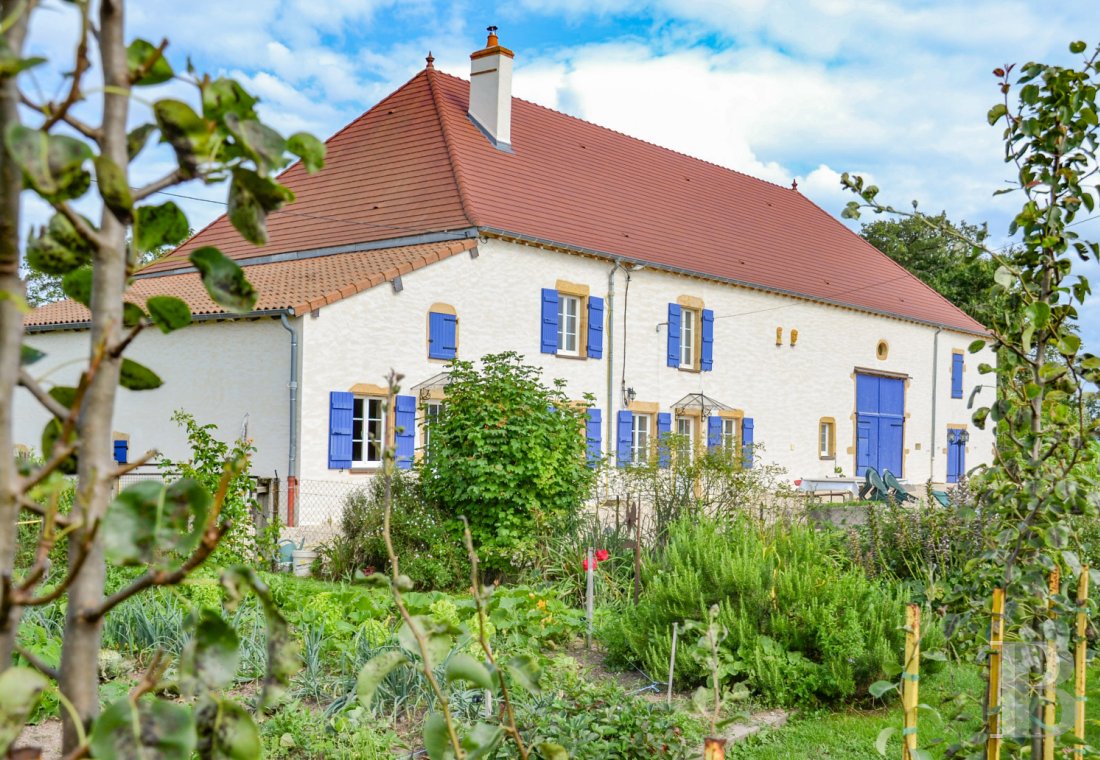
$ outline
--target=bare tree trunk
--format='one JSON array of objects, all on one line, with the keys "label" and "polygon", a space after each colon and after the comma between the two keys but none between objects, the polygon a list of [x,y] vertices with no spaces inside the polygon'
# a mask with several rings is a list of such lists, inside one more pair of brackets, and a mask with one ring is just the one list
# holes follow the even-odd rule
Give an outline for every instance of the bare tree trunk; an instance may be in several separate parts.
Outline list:
[{"label": "bare tree trunk", "polygon": [[[13,398],[18,379],[23,316],[14,300],[4,294],[22,297],[25,291],[19,274],[20,202],[22,187],[22,172],[8,156],[6,149],[0,144],[0,574],[10,577],[13,572],[17,543],[19,507],[16,499],[18,480],[13,453]],[[8,126],[19,121],[17,88],[14,78],[0,79],[0,134],[4,133]],[[12,607],[8,616],[0,621],[0,672],[10,666],[20,610]],[[4,35],[15,57],[21,56],[30,8],[26,7],[21,16]],[[8,18],[21,3],[17,0],[0,0],[0,18]]]},{"label": "bare tree trunk", "polygon": [[[125,227],[104,207],[100,232],[102,243],[95,248],[90,336],[93,367],[99,351],[104,352],[87,389],[78,426],[78,436],[81,443],[74,514],[84,527],[69,539],[70,565],[75,561],[84,532],[103,516],[110,499],[113,468],[111,430],[121,358],[112,355],[112,349],[119,343],[122,320],[122,300],[126,278]],[[86,613],[100,605],[104,595],[105,567],[101,537],[96,539],[78,576],[70,588],[61,665],[61,687],[86,727],[98,713],[98,656],[100,651],[102,622],[98,617],[89,620]],[[104,81],[101,153],[127,171],[126,126],[129,88],[124,33],[124,0],[101,0],[99,16],[99,44]],[[69,716],[65,713],[63,747],[67,754],[79,745],[78,734]]]}]

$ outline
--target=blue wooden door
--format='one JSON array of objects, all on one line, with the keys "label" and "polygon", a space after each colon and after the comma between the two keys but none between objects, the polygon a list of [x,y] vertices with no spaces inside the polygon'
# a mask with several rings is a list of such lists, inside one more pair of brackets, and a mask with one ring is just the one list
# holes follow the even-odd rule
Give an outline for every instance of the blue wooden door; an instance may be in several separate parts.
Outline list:
[{"label": "blue wooden door", "polygon": [[903,379],[864,374],[857,374],[857,451],[856,460],[858,477],[864,475],[870,466],[880,472],[887,470],[900,477],[903,473],[905,387]]},{"label": "blue wooden door", "polygon": [[962,439],[962,430],[956,429],[947,429],[947,483],[958,483],[966,472],[965,453],[965,443]]}]

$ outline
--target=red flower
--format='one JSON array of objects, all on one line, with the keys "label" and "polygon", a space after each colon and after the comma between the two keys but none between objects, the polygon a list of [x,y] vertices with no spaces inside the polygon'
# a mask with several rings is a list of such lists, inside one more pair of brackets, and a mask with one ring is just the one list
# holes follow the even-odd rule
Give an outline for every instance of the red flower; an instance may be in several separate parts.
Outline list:
[{"label": "red flower", "polygon": [[[584,571],[588,571],[589,567],[589,560],[586,558],[582,560],[582,567]],[[594,561],[593,563],[593,569],[595,569],[595,567],[596,563]]]},{"label": "red flower", "polygon": [[600,549],[595,552],[595,558],[597,562],[602,562],[608,560],[610,555],[608,550],[604,549]]}]

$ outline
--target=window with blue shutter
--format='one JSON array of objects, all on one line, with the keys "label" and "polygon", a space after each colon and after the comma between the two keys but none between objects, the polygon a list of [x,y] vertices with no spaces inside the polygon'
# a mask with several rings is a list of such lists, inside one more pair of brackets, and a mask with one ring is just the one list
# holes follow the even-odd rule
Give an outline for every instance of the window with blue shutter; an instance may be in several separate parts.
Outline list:
[{"label": "window with blue shutter", "polygon": [[452,314],[437,312],[429,312],[429,339],[428,352],[429,358],[447,360],[452,360],[456,358],[457,348],[457,317]]},{"label": "window with blue shutter", "polygon": [[113,451],[114,461],[119,464],[126,464],[128,461],[128,440],[122,439],[117,439],[113,441]]},{"label": "window with blue shutter", "polygon": [[395,410],[394,418],[395,430],[395,461],[397,469],[412,469],[415,444],[416,396],[397,395],[394,402]]},{"label": "window with blue shutter", "polygon": [[586,432],[587,454],[587,459],[590,466],[594,466],[598,462],[602,454],[601,447],[602,442],[601,438],[602,420],[601,409],[594,407],[590,407],[587,411]]},{"label": "window with blue shutter", "polygon": [[701,371],[712,371],[713,367],[714,320],[714,312],[710,309],[703,309],[701,313],[701,343],[700,366]]},{"label": "window with blue shutter", "polygon": [[590,296],[588,300],[587,357],[598,359],[602,358],[602,352],[604,325],[604,299],[596,296]]},{"label": "window with blue shutter", "polygon": [[328,469],[350,469],[352,462],[353,393],[332,391],[330,396],[329,446],[328,461]]},{"label": "window with blue shutter", "polygon": [[706,438],[708,450],[716,450],[720,448],[722,444],[723,424],[722,418],[718,416],[709,416],[707,419]]},{"label": "window with blue shutter", "polygon": [[632,457],[632,451],[633,413],[628,410],[620,410],[617,415],[616,438],[617,436],[617,466],[624,467],[630,464]]},{"label": "window with blue shutter", "polygon": [[964,355],[955,353],[957,354],[952,354],[951,383],[951,398],[963,398],[963,369]]},{"label": "window with blue shutter", "polygon": [[670,466],[670,448],[668,444],[668,440],[671,434],[671,413],[657,413],[658,462],[659,467],[666,468]]},{"label": "window with blue shutter", "polygon": [[742,447],[742,455],[743,467],[750,470],[753,466],[754,423],[752,418],[745,417],[742,421],[742,435],[741,439]]},{"label": "window with blue shutter", "polygon": [[541,299],[541,326],[540,341],[542,353],[557,354],[558,336],[558,293],[556,289],[543,288]]},{"label": "window with blue shutter", "polygon": [[680,305],[673,303],[668,303],[667,365],[667,366],[679,368],[680,364],[680,342],[681,320],[681,309]]}]

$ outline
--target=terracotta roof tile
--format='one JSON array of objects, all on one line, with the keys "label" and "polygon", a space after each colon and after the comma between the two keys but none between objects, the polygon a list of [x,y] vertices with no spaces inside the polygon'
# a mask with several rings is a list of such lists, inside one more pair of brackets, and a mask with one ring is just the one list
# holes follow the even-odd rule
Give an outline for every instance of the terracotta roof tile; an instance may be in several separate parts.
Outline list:
[{"label": "terracotta roof tile", "polygon": [[[466,115],[469,83],[428,68],[328,140],[327,168],[312,176],[295,164],[281,178],[296,192],[298,201],[269,218],[270,243],[259,249],[243,241],[223,216],[150,270],[178,268],[195,246],[216,245],[235,259],[314,250],[475,226],[731,281],[979,333],[983,327],[799,193],[513,98],[512,153],[495,149]],[[302,264],[303,268],[325,267],[323,257]]]},{"label": "terracotta roof tile", "polygon": [[[245,267],[245,272],[258,294],[257,311],[292,310],[299,315],[339,300],[408,272],[476,247],[476,240],[459,241],[379,249],[279,262],[256,264]],[[172,294],[185,300],[195,315],[216,315],[227,313],[209,298],[196,272],[137,278],[127,292],[126,299],[142,305],[152,295]],[[63,326],[87,323],[89,311],[77,302],[65,300],[40,307],[24,317],[25,327]]]}]

